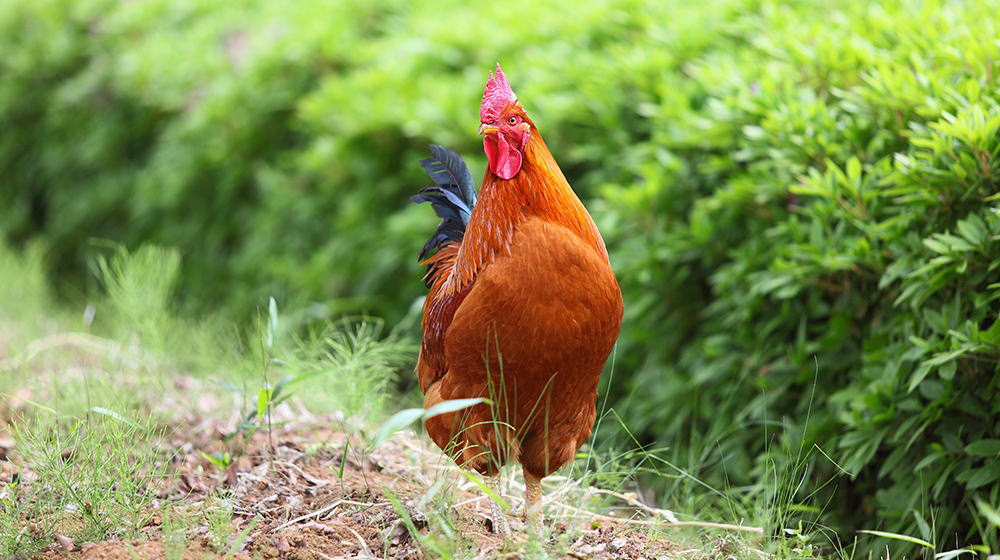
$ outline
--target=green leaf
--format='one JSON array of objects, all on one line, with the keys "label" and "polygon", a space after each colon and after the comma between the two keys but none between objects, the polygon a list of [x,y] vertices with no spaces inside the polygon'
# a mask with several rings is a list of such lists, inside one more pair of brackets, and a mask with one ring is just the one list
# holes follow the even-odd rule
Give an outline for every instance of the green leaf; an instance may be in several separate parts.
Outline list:
[{"label": "green leaf", "polygon": [[227,452],[215,452],[211,454],[208,454],[198,449],[198,453],[217,467],[221,469],[225,469],[229,467],[232,461],[232,455]]},{"label": "green leaf", "polygon": [[981,439],[968,444],[965,448],[965,452],[970,455],[988,457],[1000,454],[1000,439]]},{"label": "green leaf", "polygon": [[279,398],[283,390],[293,378],[289,374],[280,379],[276,385],[275,385],[269,400],[271,401],[272,406],[276,405],[284,400],[287,396],[283,398]]},{"label": "green leaf", "polygon": [[928,238],[923,240],[924,245],[933,251],[940,254],[946,254],[950,252],[950,250],[948,246],[942,242],[936,239],[932,238]]},{"label": "green leaf", "polygon": [[315,377],[333,372],[336,368],[326,368],[324,369],[298,374],[290,378],[285,384],[286,387],[290,387],[294,385],[305,381]]},{"label": "green leaf", "polygon": [[919,461],[913,468],[914,471],[918,471],[924,468],[947,455],[942,452],[936,452],[929,454]]},{"label": "green leaf", "polygon": [[937,333],[943,333],[947,331],[948,325],[943,315],[938,311],[932,308],[925,308],[923,311],[923,317],[927,324]]},{"label": "green leaf", "polygon": [[972,490],[984,486],[991,483],[1000,478],[1000,462],[995,462],[971,471],[966,484],[966,490]]},{"label": "green leaf", "polygon": [[924,540],[914,537],[890,532],[870,530],[860,530],[859,533],[863,533],[885,538],[916,544],[934,550],[934,545]]},{"label": "green leaf", "polygon": [[914,510],[912,512],[915,519],[917,523],[921,533],[921,537],[926,540],[934,538],[932,532],[928,523],[918,511]]},{"label": "green leaf", "polygon": [[977,216],[973,215],[968,219],[958,221],[956,225],[959,232],[970,244],[978,246],[983,243],[987,235],[984,222]]},{"label": "green leaf", "polygon": [[447,400],[439,403],[428,409],[423,413],[422,418],[426,420],[439,415],[458,411],[483,403],[489,403],[490,401],[484,398],[468,398],[464,399],[459,399]]},{"label": "green leaf", "polygon": [[420,419],[424,414],[424,409],[414,408],[402,410],[394,415],[384,422],[372,442],[372,447],[377,447],[394,434]]},{"label": "green leaf", "polygon": [[244,389],[224,381],[212,379],[207,380],[211,383],[219,386],[236,393],[243,393]]},{"label": "green leaf", "polygon": [[469,398],[465,399],[457,399],[444,401],[426,410],[422,409],[405,409],[390,417],[381,427],[373,441],[371,446],[376,447],[385,441],[395,433],[405,428],[418,420],[425,420],[439,415],[457,411],[482,403],[489,403],[489,399],[481,398]]},{"label": "green leaf", "polygon": [[995,527],[1000,528],[1000,510],[992,506],[981,500],[977,499],[976,504],[979,511],[987,520],[991,524]]},{"label": "green leaf", "polygon": [[341,461],[338,472],[338,479],[343,480],[345,469],[346,464],[348,459],[348,453],[350,445],[350,439],[346,438],[344,442],[344,449],[342,454]]},{"label": "green leaf", "polygon": [[259,515],[254,517],[242,531],[233,539],[229,550],[223,560],[231,560],[243,547],[253,530],[262,518]]},{"label": "green leaf", "polygon": [[856,157],[852,156],[847,162],[846,169],[846,173],[848,178],[852,183],[856,183],[860,182],[862,167],[860,160]]},{"label": "green leaf", "polygon": [[975,551],[971,549],[957,549],[955,550],[947,551],[939,553],[934,555],[935,560],[950,560],[957,557],[962,554],[968,553],[971,554],[975,554]]},{"label": "green leaf", "polygon": [[88,411],[107,416],[126,424],[140,430],[140,426],[116,412],[102,407],[92,407],[88,409]]},{"label": "green leaf", "polygon": [[942,365],[938,368],[938,375],[941,379],[949,381],[953,379],[957,370],[957,361],[952,360]]},{"label": "green leaf", "polygon": [[421,536],[411,516],[402,503],[392,492],[386,490],[386,497],[391,503],[397,514],[409,532],[411,538],[418,542],[420,541]]},{"label": "green leaf", "polygon": [[924,363],[930,366],[939,366],[947,362],[951,361],[967,352],[965,348],[959,348],[961,349],[936,354],[933,358],[925,361]]},{"label": "green leaf", "polygon": [[908,388],[908,392],[912,392],[916,388],[917,388],[930,372],[933,368],[925,362],[919,366],[911,377]]},{"label": "green leaf", "polygon": [[1000,346],[1000,317],[996,317],[989,328],[979,333],[979,340],[984,343],[994,346]]},{"label": "green leaf", "polygon": [[500,494],[484,482],[480,476],[476,476],[464,470],[460,470],[461,474],[474,483],[492,500],[499,505],[502,510],[506,512],[510,510],[510,506]]},{"label": "green leaf", "polygon": [[54,415],[58,415],[55,410],[47,406],[38,403],[24,397],[20,396],[15,397],[5,393],[3,393],[3,396],[9,399],[15,398],[28,404],[38,409],[49,413]]},{"label": "green leaf", "polygon": [[263,419],[267,411],[270,404],[271,392],[269,388],[266,385],[258,392],[256,405],[258,421]]}]

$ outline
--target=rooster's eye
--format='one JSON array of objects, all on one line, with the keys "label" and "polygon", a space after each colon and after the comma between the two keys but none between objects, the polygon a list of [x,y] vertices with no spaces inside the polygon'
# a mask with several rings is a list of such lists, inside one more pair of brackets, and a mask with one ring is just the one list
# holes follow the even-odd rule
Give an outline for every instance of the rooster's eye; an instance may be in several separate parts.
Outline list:
[{"label": "rooster's eye", "polygon": [[508,119],[508,123],[511,125],[513,125],[517,124],[518,119],[514,116],[513,116]]}]

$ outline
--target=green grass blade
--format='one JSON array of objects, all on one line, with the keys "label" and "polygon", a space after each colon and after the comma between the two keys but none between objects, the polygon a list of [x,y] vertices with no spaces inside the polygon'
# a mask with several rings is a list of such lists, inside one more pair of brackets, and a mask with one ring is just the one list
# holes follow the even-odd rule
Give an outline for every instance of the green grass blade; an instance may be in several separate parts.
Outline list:
[{"label": "green grass blade", "polygon": [[422,414],[422,418],[426,420],[439,415],[450,413],[465,409],[481,403],[491,404],[489,400],[485,398],[467,398],[459,399],[447,400],[439,403],[428,409]]},{"label": "green grass blade", "polygon": [[511,507],[502,496],[487,485],[482,479],[466,471],[458,471],[469,480],[476,484],[479,488],[500,506],[505,512],[510,511]]},{"label": "green grass blade", "polygon": [[344,476],[345,468],[347,463],[348,457],[348,453],[350,445],[350,438],[345,439],[344,451],[341,457],[341,460],[338,472],[338,479],[342,481]]},{"label": "green grass blade", "polygon": [[56,411],[44,405],[42,405],[24,397],[19,396],[15,397],[5,393],[2,395],[8,399],[15,398],[24,402],[34,407],[47,412],[54,415],[58,415]]},{"label": "green grass blade", "polygon": [[260,520],[260,517],[255,517],[247,526],[243,531],[241,531],[233,542],[231,547],[225,557],[225,560],[230,560],[238,553],[249,536],[251,531],[253,530]]},{"label": "green grass blade", "polygon": [[916,544],[927,548],[934,549],[934,545],[924,540],[911,536],[882,531],[868,530],[861,530],[858,532],[885,538]]},{"label": "green grass blade", "polygon": [[422,417],[424,413],[423,409],[412,408],[410,409],[405,409],[397,413],[384,422],[372,442],[372,447],[378,447],[390,437],[397,432],[405,428]]},{"label": "green grass blade", "polygon": [[95,407],[97,406],[87,409],[88,412],[92,412],[110,417],[137,429],[141,429],[139,425],[135,423],[116,412],[102,407]]}]

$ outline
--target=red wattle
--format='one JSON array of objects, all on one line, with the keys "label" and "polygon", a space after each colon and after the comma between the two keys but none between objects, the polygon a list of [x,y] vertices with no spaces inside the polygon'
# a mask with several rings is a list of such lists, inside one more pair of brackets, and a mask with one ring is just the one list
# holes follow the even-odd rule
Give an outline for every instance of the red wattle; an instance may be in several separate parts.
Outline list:
[{"label": "red wattle", "polygon": [[496,175],[503,179],[511,179],[520,171],[522,163],[522,156],[520,152],[508,143],[502,134],[491,134],[484,137],[484,149],[486,153],[491,171]]}]

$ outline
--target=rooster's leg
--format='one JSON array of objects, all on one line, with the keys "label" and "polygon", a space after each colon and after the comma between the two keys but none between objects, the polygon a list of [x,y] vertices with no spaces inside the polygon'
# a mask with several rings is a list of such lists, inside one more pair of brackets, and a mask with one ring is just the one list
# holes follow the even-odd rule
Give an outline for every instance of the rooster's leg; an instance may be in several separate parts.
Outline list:
[{"label": "rooster's leg", "polygon": [[533,530],[537,531],[542,528],[543,524],[542,499],[542,494],[541,479],[534,476],[525,470],[523,472],[525,483],[525,520],[527,525]]},{"label": "rooster's leg", "polygon": [[[510,534],[509,524],[505,513],[496,499],[491,496],[490,499],[492,530],[495,534],[501,534],[506,541]],[[501,490],[500,477],[498,473],[497,475],[484,477],[492,492],[498,497],[502,496]]]}]

